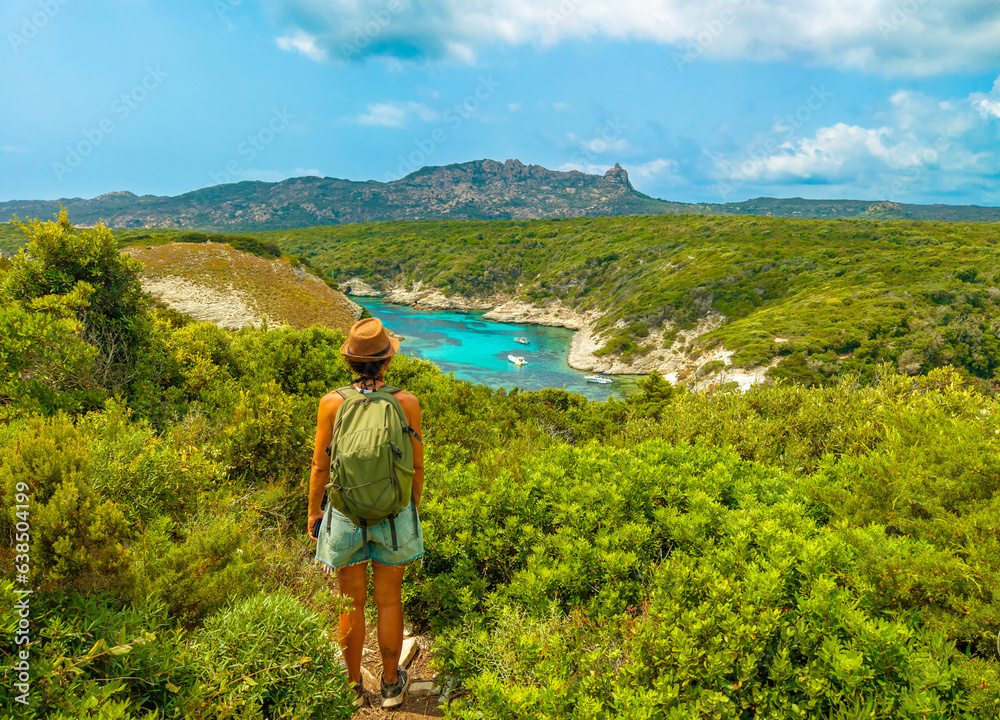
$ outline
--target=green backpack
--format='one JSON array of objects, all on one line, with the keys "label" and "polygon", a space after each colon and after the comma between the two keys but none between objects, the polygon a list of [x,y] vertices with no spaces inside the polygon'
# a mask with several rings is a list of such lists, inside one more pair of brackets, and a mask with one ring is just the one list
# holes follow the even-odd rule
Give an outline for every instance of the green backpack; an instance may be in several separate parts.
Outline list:
[{"label": "green backpack", "polygon": [[384,385],[373,392],[363,393],[352,387],[336,390],[344,399],[335,416],[332,440],[329,452],[331,457],[330,480],[326,487],[330,503],[358,527],[366,528],[388,519],[393,520],[410,503],[414,473],[414,461],[411,434],[420,439],[416,432],[410,428],[401,405],[393,395],[398,389]]}]

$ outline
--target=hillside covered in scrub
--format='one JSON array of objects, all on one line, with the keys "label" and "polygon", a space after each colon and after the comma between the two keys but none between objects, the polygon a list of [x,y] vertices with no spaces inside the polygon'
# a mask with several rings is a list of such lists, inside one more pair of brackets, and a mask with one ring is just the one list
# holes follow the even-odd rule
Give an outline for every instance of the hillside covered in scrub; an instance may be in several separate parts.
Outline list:
[{"label": "hillside covered in scrub", "polygon": [[348,330],[361,316],[363,309],[304,267],[298,259],[286,256],[273,257],[236,249],[227,242],[172,242],[153,245],[136,245],[123,250],[143,264],[141,279],[144,290],[169,307],[195,320],[213,322],[229,329],[265,325],[285,325],[301,328],[317,325]]},{"label": "hillside covered in scrub", "polygon": [[[508,392],[463,383],[414,358],[397,356],[386,380],[415,394],[422,404],[427,482],[421,509],[427,555],[407,569],[403,600],[408,624],[434,638],[432,663],[457,683],[447,718],[788,718],[963,719],[996,717],[1000,711],[1000,598],[1000,405],[948,367],[908,377],[887,363],[814,389],[784,381],[739,392],[686,393],[653,374],[628,401],[590,402],[566,391]],[[34,718],[348,718],[353,697],[337,663],[336,600],[325,576],[309,563],[314,549],[306,534],[306,490],[318,399],[351,378],[338,353],[343,332],[325,327],[232,330],[190,321],[151,305],[140,284],[141,267],[104,228],[77,230],[65,221],[28,225],[29,254],[0,261],[0,495],[0,556],[28,580],[0,579],[3,668],[0,708]],[[17,704],[12,658],[23,649],[30,658],[30,704]],[[20,589],[31,589],[29,644],[15,645]]]},{"label": "hillside covered in scrub", "polygon": [[[619,361],[625,370],[666,372],[670,356],[680,353],[694,362],[714,350],[725,350],[729,359],[714,366],[771,367],[770,375],[818,385],[855,371],[869,378],[876,364],[887,363],[912,376],[950,363],[987,382],[1000,367],[1000,344],[996,322],[1000,292],[1000,224],[712,217],[687,215],[527,221],[386,223],[316,228],[260,234],[287,252],[307,257],[345,286],[357,277],[384,294],[419,287],[488,309],[513,300],[529,306],[568,309],[587,315],[579,321],[595,337],[594,363]],[[696,341],[686,332],[702,323]]]}]

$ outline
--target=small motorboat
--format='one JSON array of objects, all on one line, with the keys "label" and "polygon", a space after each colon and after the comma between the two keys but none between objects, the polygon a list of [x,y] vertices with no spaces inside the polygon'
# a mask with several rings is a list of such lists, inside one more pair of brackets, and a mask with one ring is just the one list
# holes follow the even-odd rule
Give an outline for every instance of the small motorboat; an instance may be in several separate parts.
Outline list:
[{"label": "small motorboat", "polygon": [[513,337],[514,341],[523,344],[529,344],[529,340],[525,337]]},{"label": "small motorboat", "polygon": [[585,381],[589,383],[602,384],[610,384],[614,382],[612,378],[606,375],[598,373],[600,374],[584,376]]},{"label": "small motorboat", "polygon": [[508,360],[516,365],[520,366],[527,364],[527,361],[521,356],[508,355]]}]

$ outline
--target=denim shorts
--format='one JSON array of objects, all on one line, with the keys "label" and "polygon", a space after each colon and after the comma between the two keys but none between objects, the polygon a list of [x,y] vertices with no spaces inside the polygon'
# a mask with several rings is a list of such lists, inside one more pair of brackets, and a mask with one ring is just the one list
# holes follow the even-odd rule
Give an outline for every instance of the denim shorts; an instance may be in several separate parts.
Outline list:
[{"label": "denim shorts", "polygon": [[[418,514],[412,502],[391,522],[387,520],[367,528],[367,543],[365,543],[363,531],[330,505],[326,509],[317,542],[316,560],[332,568],[337,568],[373,560],[386,565],[398,565],[415,559],[424,554],[422,533]],[[393,540],[392,525],[395,525],[395,544]]]}]

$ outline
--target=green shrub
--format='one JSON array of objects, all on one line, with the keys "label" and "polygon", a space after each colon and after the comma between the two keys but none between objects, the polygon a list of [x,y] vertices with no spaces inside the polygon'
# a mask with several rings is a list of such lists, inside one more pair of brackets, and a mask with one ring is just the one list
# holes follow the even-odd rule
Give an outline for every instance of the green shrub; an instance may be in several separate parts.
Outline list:
[{"label": "green shrub", "polygon": [[80,322],[47,312],[29,312],[16,305],[0,306],[0,422],[37,413],[52,414],[58,411],[77,412],[100,406],[106,395],[94,376],[93,365],[99,351],[79,338]]},{"label": "green shrub", "polygon": [[69,223],[66,211],[61,209],[56,221],[17,223],[28,239],[27,250],[14,257],[5,281],[5,293],[24,309],[43,310],[62,299],[75,298],[76,314],[81,323],[80,336],[97,350],[92,371],[101,386],[113,391],[124,391],[140,373],[139,364],[148,351],[151,329],[151,315],[139,280],[142,264],[120,251],[112,234],[103,224],[90,229],[76,229]]},{"label": "green shrub", "polygon": [[192,514],[204,494],[216,488],[224,479],[224,466],[197,445],[175,446],[165,441],[144,421],[133,421],[126,407],[111,401],[103,412],[90,414],[81,422],[80,429],[91,438],[90,459],[93,487],[99,495],[115,502],[123,511],[130,524],[143,525],[157,516],[168,515],[179,521]]},{"label": "green shrub", "polygon": [[121,508],[111,500],[104,500],[95,492],[91,482],[91,461],[88,438],[64,415],[60,414],[49,418],[32,418],[24,422],[12,443],[0,448],[0,485],[4,506],[0,527],[8,548],[16,548],[17,523],[26,522],[30,527],[30,575],[33,585],[48,587],[55,583],[63,587],[98,588],[116,584],[125,564],[125,543],[132,534]]},{"label": "green shrub", "polygon": [[353,695],[338,661],[341,648],[327,636],[331,628],[327,622],[304,608],[292,597],[284,593],[254,595],[207,619],[203,628],[195,633],[183,657],[185,673],[191,680],[180,685],[187,688],[183,702],[188,718],[348,718],[354,713]]},{"label": "green shrub", "polygon": [[702,447],[678,448],[650,440],[623,452],[597,446],[552,448],[545,458],[523,458],[517,481],[501,476],[485,483],[469,472],[442,475],[450,493],[446,508],[428,500],[426,509],[428,549],[421,575],[435,601],[453,597],[465,623],[443,632],[437,641],[445,668],[464,677],[469,696],[452,709],[456,717],[716,717],[727,716],[832,717],[849,710],[870,717],[958,717],[964,708],[954,649],[940,632],[910,625],[906,618],[889,619],[871,610],[872,587],[865,571],[858,572],[858,553],[837,531],[817,525],[796,495],[790,476],[737,460],[731,453]]},{"label": "green shrub", "polygon": [[18,717],[60,718],[98,717],[103,718],[133,718],[155,710],[169,717],[170,692],[165,688],[183,643],[183,636],[172,631],[161,608],[153,608],[151,612],[139,612],[120,605],[114,597],[101,593],[83,596],[76,592],[35,594],[31,599],[33,642],[29,649],[32,680],[29,707],[15,705],[9,681],[0,686],[0,706],[22,708]]},{"label": "green shrub", "polygon": [[194,399],[202,392],[212,390],[238,376],[237,364],[231,349],[232,335],[214,324],[200,322],[187,325],[172,333],[170,340],[170,350],[173,360],[177,363],[183,382],[182,387],[189,398]]},{"label": "green shrub", "polygon": [[699,367],[696,373],[696,377],[702,377],[717,373],[726,367],[726,363],[721,360],[716,360],[705,363]]},{"label": "green shrub", "polygon": [[224,430],[223,455],[230,478],[254,485],[280,478],[300,483],[311,465],[312,447],[317,401],[310,398],[299,399],[283,393],[276,382],[264,383],[258,391],[241,390],[232,416]]},{"label": "green shrub", "polygon": [[240,368],[240,375],[253,377],[255,383],[276,382],[284,393],[320,397],[335,388],[347,385],[353,378],[339,351],[345,339],[342,331],[316,327],[303,330],[281,328],[264,332],[244,332],[236,337],[232,346],[232,351]]},{"label": "green shrub", "polygon": [[189,626],[222,607],[231,600],[243,597],[257,590],[262,560],[262,549],[248,537],[247,528],[228,516],[207,519],[196,517],[186,527],[180,528],[164,517],[150,523],[131,546],[128,585],[133,602],[139,607],[163,604],[173,618]]}]

